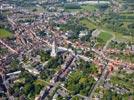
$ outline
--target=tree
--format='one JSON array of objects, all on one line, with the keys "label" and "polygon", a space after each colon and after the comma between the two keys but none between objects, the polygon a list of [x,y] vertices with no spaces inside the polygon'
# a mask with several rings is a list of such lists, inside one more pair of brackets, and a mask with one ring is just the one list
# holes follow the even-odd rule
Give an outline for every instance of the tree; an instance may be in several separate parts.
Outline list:
[{"label": "tree", "polygon": [[77,96],[73,96],[71,100],[79,100],[79,97]]},{"label": "tree", "polygon": [[39,52],[39,54],[41,57],[41,61],[44,62],[50,59],[50,55],[46,52],[42,50]]},{"label": "tree", "polygon": [[32,88],[31,89],[32,85],[31,83],[27,83],[24,87],[24,91],[27,96],[30,92]]},{"label": "tree", "polygon": [[36,8],[32,10],[32,12],[36,12],[38,10]]}]

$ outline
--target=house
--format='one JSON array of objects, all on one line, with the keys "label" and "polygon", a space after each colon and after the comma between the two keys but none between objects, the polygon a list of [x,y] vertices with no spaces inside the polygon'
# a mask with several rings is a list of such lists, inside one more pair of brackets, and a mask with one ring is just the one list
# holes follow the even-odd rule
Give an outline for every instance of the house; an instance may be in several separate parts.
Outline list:
[{"label": "house", "polygon": [[86,31],[80,31],[79,38],[81,38],[87,35],[88,35],[88,31],[84,30]]}]

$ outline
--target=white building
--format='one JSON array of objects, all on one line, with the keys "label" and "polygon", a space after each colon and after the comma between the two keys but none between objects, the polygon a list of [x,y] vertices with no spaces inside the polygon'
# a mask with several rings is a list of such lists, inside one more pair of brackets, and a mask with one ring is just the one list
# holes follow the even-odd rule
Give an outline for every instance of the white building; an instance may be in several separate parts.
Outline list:
[{"label": "white building", "polygon": [[56,47],[55,38],[52,45],[51,57],[56,57],[57,56],[57,52]]}]

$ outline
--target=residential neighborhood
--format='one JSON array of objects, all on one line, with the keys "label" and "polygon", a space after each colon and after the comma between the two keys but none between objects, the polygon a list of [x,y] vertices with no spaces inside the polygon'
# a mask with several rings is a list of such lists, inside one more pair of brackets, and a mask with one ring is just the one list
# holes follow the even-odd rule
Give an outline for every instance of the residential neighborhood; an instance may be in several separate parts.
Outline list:
[{"label": "residential neighborhood", "polygon": [[134,100],[134,31],[134,1],[132,0],[63,0],[0,0],[0,100]]}]

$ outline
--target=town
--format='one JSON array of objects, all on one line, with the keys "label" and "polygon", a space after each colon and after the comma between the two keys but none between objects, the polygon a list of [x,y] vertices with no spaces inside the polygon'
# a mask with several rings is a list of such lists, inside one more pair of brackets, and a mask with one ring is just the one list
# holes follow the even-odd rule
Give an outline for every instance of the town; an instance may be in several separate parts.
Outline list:
[{"label": "town", "polygon": [[134,100],[134,31],[134,1],[132,0],[69,0],[0,0],[0,100]]}]

